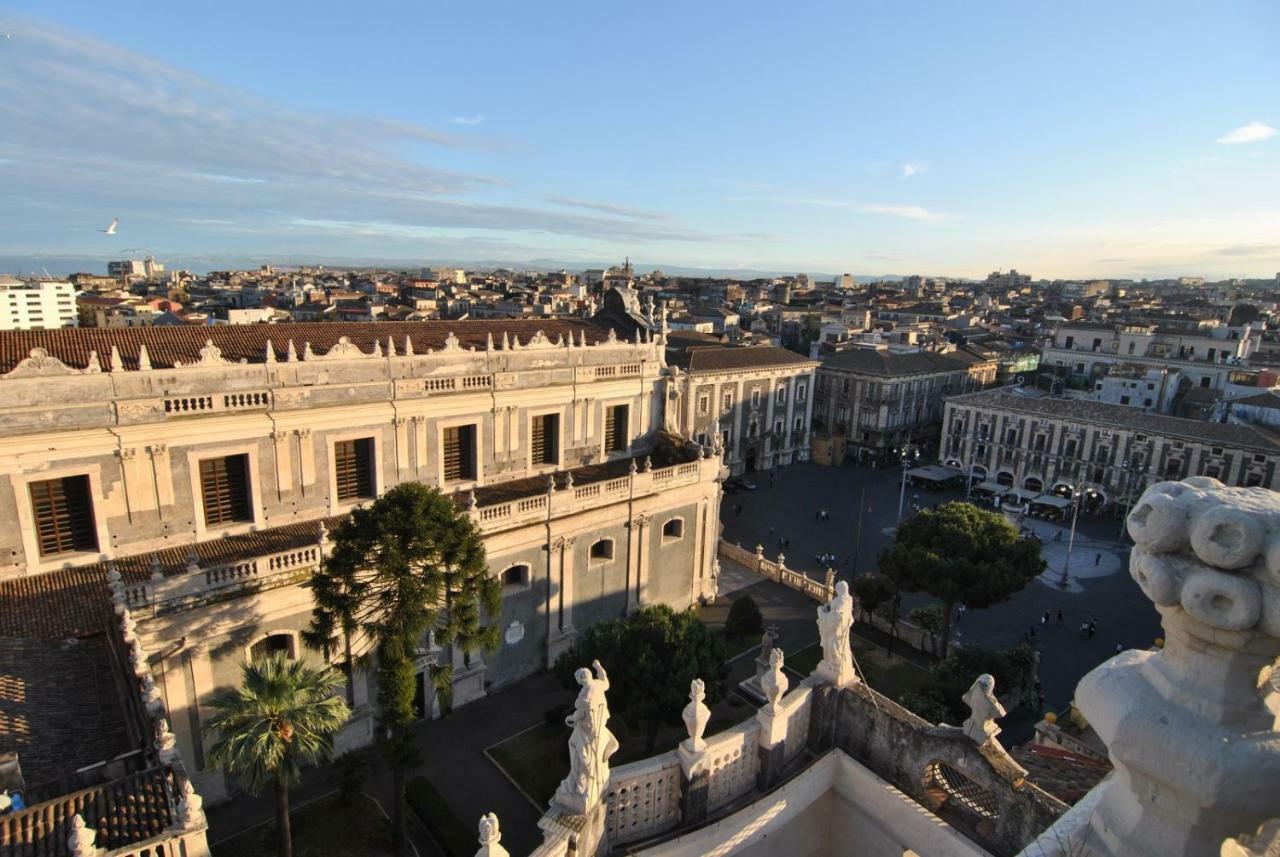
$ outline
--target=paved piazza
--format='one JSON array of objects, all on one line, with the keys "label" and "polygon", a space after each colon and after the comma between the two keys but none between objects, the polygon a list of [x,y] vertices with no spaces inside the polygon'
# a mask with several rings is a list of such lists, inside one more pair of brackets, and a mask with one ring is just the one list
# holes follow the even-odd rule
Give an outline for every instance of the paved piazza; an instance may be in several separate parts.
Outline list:
[{"label": "paved piazza", "polygon": [[[1117,643],[1126,648],[1149,647],[1160,634],[1158,614],[1127,573],[1129,540],[1118,546],[1120,519],[1110,516],[1079,516],[1067,589],[1059,585],[1067,549],[1068,527],[1031,519],[1023,521],[1044,540],[1047,571],[1007,602],[986,610],[969,610],[957,629],[960,642],[1000,648],[1021,641],[1034,627],[1036,647],[1041,651],[1041,677],[1048,706],[1061,707],[1070,701],[1076,683],[1091,668],[1114,654]],[[858,523],[858,499],[865,489],[866,506],[857,558],[858,571],[874,570],[879,551],[890,543],[897,517],[901,473],[900,469],[833,468],[804,464],[776,470],[772,485],[768,472],[749,475],[757,491],[726,495],[722,510],[725,538],[748,547],[763,544],[770,559],[777,555],[779,538],[789,539],[787,565],[817,576],[822,572],[815,555],[835,553],[840,576],[850,578]],[[964,491],[931,492],[906,490],[905,515],[914,501],[926,506],[964,498]],[[926,595],[905,598],[906,609],[929,602]],[[1091,638],[1080,631],[1081,623],[1095,620],[1097,631]],[[826,508],[831,520],[818,522],[815,514]],[[1047,627],[1039,623],[1046,609],[1051,615]],[[1061,608],[1064,622],[1058,626],[1055,614]]]}]

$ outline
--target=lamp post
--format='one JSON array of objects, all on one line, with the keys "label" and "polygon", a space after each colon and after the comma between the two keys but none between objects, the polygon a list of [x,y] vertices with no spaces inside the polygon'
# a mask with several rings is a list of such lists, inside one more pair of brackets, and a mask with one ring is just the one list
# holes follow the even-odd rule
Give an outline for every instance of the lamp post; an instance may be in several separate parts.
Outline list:
[{"label": "lamp post", "polygon": [[1073,511],[1067,551],[1059,582],[1060,588],[1065,589],[1069,587],[1069,565],[1072,554],[1079,509],[1082,500],[1083,484],[1072,485],[1072,493]]},{"label": "lamp post", "polygon": [[902,474],[901,478],[900,499],[897,519],[899,523],[902,519],[905,499],[906,475],[912,461],[919,456],[919,450],[908,443],[903,446],[901,452]]}]

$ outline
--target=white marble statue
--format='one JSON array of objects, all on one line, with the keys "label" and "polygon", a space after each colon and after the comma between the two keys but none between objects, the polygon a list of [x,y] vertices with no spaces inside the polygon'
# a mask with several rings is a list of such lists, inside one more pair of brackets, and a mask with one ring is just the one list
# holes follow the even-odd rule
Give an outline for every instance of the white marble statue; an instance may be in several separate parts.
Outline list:
[{"label": "white marble statue", "polygon": [[996,737],[1001,730],[994,720],[1005,716],[1006,711],[994,694],[995,680],[990,674],[981,674],[962,698],[972,714],[964,722],[963,727],[966,735],[980,745]]},{"label": "white marble statue", "polygon": [[176,760],[178,756],[176,737],[171,731],[167,720],[162,717],[155,720],[154,733],[154,746],[161,763],[169,764]]},{"label": "white marble statue", "polygon": [[105,852],[97,847],[95,843],[97,834],[95,830],[89,827],[79,813],[73,816],[67,842],[69,852],[72,857],[97,857]]},{"label": "white marble statue", "polygon": [[501,834],[498,817],[492,811],[479,819],[479,842],[481,847],[476,853],[475,857],[509,857],[509,853],[501,844]]},{"label": "white marble statue", "polygon": [[606,695],[609,685],[607,674],[599,661],[593,661],[592,670],[581,668],[576,671],[575,677],[581,688],[574,706],[574,712],[565,720],[573,729],[569,742],[571,771],[558,788],[552,801],[573,814],[587,814],[598,804],[606,788],[609,776],[608,760],[619,747],[617,740],[607,727],[609,716]]},{"label": "white marble statue", "polygon": [[769,653],[769,667],[760,680],[760,685],[766,699],[766,709],[770,714],[778,712],[779,703],[789,687],[789,680],[783,671],[784,661],[784,653],[782,649],[774,648]]},{"label": "white marble statue", "polygon": [[835,587],[835,595],[829,603],[817,608],[817,620],[823,657],[817,669],[818,674],[832,682],[837,687],[846,687],[856,682],[849,637],[853,624],[853,600],[846,581],[839,581]]},{"label": "white marble statue", "polygon": [[706,744],[703,735],[710,718],[710,711],[704,702],[705,698],[705,684],[700,678],[694,678],[690,686],[690,703],[683,709],[682,716],[689,738],[681,744],[688,751],[692,753],[699,753],[705,750]]}]

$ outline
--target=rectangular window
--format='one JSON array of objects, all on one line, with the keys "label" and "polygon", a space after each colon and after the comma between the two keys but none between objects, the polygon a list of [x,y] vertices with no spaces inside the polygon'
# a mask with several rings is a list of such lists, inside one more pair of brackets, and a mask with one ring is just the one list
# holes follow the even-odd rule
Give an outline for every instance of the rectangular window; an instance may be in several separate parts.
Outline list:
[{"label": "rectangular window", "polygon": [[373,468],[374,438],[361,438],[337,442],[334,447],[334,461],[337,496],[339,501],[350,501],[374,497]]},{"label": "rectangular window", "polygon": [[444,477],[446,481],[469,480],[476,478],[476,424],[460,425],[444,429]]},{"label": "rectangular window", "polygon": [[230,522],[253,521],[251,504],[247,453],[199,461],[199,465],[204,515],[207,527]]},{"label": "rectangular window", "polygon": [[624,404],[609,407],[606,411],[605,440],[605,452],[621,452],[627,449],[629,437],[629,406]]},{"label": "rectangular window", "polygon": [[88,476],[82,475],[31,483],[29,487],[40,554],[46,556],[75,551],[95,551],[98,547],[93,517],[92,502]]},{"label": "rectangular window", "polygon": [[698,415],[705,415],[709,413],[710,406],[709,401],[709,394],[699,394],[698,403]]},{"label": "rectangular window", "polygon": [[531,431],[531,452],[533,464],[538,465],[558,464],[559,414],[547,414],[533,417]]}]

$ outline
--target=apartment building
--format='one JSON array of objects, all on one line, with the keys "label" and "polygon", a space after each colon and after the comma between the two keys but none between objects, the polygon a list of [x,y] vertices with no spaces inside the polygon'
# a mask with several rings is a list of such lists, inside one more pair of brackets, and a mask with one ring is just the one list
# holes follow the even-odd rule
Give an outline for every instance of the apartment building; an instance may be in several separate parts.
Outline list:
[{"label": "apartment building", "polygon": [[705,444],[713,442],[718,432],[724,449],[724,463],[735,475],[809,460],[816,362],[786,349],[768,346],[746,347],[693,346],[672,355],[671,362],[684,371],[675,383],[678,397],[675,431]]},{"label": "apartment building", "polygon": [[826,356],[817,371],[817,391],[814,419],[813,460],[832,465],[854,462],[865,464],[886,461],[902,444],[929,442],[936,437],[943,414],[943,396],[978,389],[995,381],[998,360],[964,352],[945,354],[929,352],[899,353],[886,349],[856,348]]},{"label": "apartment building", "polygon": [[38,330],[77,326],[76,288],[71,282],[55,280],[23,280],[0,276],[0,331],[27,330]]},{"label": "apartment building", "polygon": [[1130,504],[1151,483],[1207,475],[1231,486],[1278,488],[1276,469],[1280,459],[1280,446],[1268,436],[1248,426],[1198,421],[1150,413],[1123,405],[1035,395],[1011,388],[1000,388],[947,398],[939,459],[945,465],[969,471],[974,482],[987,481],[1033,494],[1054,493],[1069,497],[1076,488],[1087,485],[1093,505]]},{"label": "apartment building", "polygon": [[[455,706],[545,667],[571,645],[578,630],[650,602],[684,608],[714,594],[720,459],[708,449],[663,432],[665,402],[671,381],[661,335],[623,340],[610,328],[584,321],[543,320],[61,330],[0,334],[0,511],[13,525],[0,532],[0,602],[62,613],[66,621],[91,626],[110,611],[108,584],[121,588],[150,661],[187,769],[206,800],[227,795],[227,782],[207,765],[200,731],[211,692],[236,683],[239,663],[266,650],[317,659],[301,642],[313,605],[305,584],[328,548],[327,525],[404,481],[438,486],[468,512],[485,538],[490,570],[503,582],[502,647],[491,655],[463,655],[424,639],[418,662],[419,713],[433,713],[432,670],[451,666]],[[373,676],[351,664],[355,716],[338,741],[342,750],[372,741]]]},{"label": "apartment building", "polygon": [[1117,364],[1137,365],[1148,368],[1177,370],[1195,386],[1218,390],[1224,389],[1230,372],[1243,366],[1259,345],[1260,334],[1247,327],[1232,327],[1219,323],[1196,323],[1190,326],[1173,327],[1167,324],[1135,323],[1104,324],[1080,322],[1059,326],[1051,343],[1043,348],[1041,366],[1087,387]]}]

